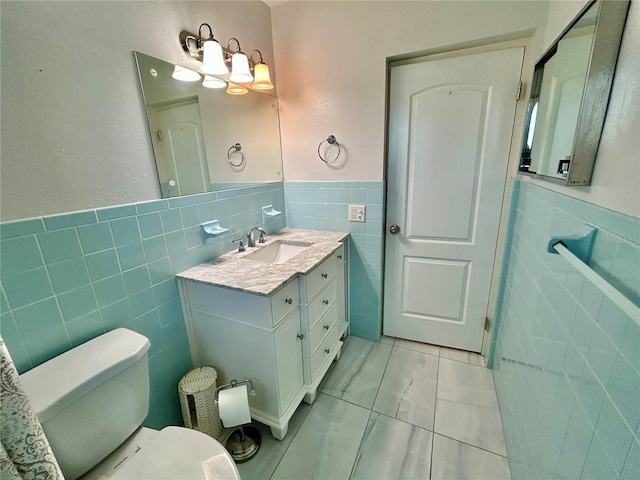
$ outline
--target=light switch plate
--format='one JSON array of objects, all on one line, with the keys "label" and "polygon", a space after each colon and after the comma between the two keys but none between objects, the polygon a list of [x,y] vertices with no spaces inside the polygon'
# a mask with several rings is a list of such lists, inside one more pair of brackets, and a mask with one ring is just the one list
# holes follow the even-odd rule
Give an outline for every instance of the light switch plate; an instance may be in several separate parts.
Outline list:
[{"label": "light switch plate", "polygon": [[363,205],[349,205],[349,222],[365,222],[365,211],[366,207]]}]

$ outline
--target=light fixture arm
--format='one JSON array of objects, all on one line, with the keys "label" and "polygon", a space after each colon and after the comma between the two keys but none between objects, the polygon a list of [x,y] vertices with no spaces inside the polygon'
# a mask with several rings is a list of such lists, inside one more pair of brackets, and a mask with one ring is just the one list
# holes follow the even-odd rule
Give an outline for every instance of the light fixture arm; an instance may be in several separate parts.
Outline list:
[{"label": "light fixture arm", "polygon": [[[249,56],[249,63],[251,68],[253,69],[256,64],[263,64],[264,62],[260,50],[256,49],[255,49],[253,50],[252,50]],[[256,52],[259,56],[259,60],[257,62],[253,60],[254,55]]]},{"label": "light fixture arm", "polygon": [[[212,29],[210,25],[206,23],[202,23],[204,24],[201,24],[198,31],[197,46],[199,53],[202,54],[202,49],[205,41],[210,40],[215,40],[214,35],[213,37]],[[204,41],[201,33],[202,29],[205,25],[209,30],[209,37],[207,37]]]},{"label": "light fixture arm", "polygon": [[228,40],[226,48],[226,53],[229,57],[232,55],[232,51],[230,47],[232,40],[233,42],[234,40],[237,45],[237,50],[233,52],[234,53],[242,53],[240,44],[238,39],[234,37],[233,37]]}]

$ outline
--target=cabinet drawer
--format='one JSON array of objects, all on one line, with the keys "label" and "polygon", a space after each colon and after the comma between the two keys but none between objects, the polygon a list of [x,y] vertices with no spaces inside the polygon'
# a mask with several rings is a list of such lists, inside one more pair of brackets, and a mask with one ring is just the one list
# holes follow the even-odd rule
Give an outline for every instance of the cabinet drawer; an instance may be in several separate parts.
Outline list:
[{"label": "cabinet drawer", "polygon": [[293,280],[271,297],[271,305],[273,324],[275,326],[290,312],[299,305],[299,293],[298,282],[297,280]]},{"label": "cabinet drawer", "polygon": [[313,298],[322,288],[325,285],[335,276],[336,266],[336,254],[334,253],[317,267],[305,276],[305,281],[306,297],[307,301]]},{"label": "cabinet drawer", "polygon": [[344,251],[345,249],[344,244],[335,252],[337,266],[345,262],[345,256]]},{"label": "cabinet drawer", "polygon": [[308,306],[308,325],[311,330],[313,327],[320,318],[330,307],[335,302],[336,296],[336,282],[334,278],[316,297]]},{"label": "cabinet drawer", "polygon": [[313,354],[322,342],[325,336],[334,328],[337,318],[335,301],[330,307],[329,311],[319,320],[311,330],[309,334],[309,350],[313,356]]},{"label": "cabinet drawer", "polygon": [[335,355],[335,349],[339,346],[336,337],[336,329],[334,325],[334,328],[331,328],[328,334],[325,338],[316,352],[311,358],[311,374],[312,380],[315,378],[322,366],[329,357],[333,358]]}]

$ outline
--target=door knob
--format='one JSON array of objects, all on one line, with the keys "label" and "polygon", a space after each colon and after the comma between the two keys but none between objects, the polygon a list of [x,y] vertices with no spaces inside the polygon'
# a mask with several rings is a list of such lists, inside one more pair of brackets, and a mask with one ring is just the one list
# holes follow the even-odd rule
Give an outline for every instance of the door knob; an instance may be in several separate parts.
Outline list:
[{"label": "door knob", "polygon": [[395,235],[399,233],[400,232],[400,228],[399,226],[394,224],[394,225],[391,226],[389,230],[391,234]]}]

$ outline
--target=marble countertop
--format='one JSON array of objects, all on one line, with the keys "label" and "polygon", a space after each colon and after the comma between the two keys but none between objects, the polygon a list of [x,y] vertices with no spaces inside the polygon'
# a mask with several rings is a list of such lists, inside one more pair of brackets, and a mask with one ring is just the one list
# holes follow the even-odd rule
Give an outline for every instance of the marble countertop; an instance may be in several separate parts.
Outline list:
[{"label": "marble countertop", "polygon": [[[271,295],[297,275],[307,273],[336,251],[349,234],[342,232],[285,228],[273,234],[267,235],[263,244],[258,244],[252,248],[247,247],[245,252],[239,252],[235,249],[212,260],[177,274],[181,278],[208,284],[267,296]],[[275,264],[244,258],[260,249],[276,241],[285,241],[295,243],[312,243],[310,247],[281,264]]]}]

